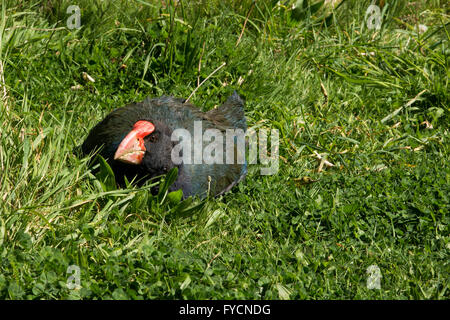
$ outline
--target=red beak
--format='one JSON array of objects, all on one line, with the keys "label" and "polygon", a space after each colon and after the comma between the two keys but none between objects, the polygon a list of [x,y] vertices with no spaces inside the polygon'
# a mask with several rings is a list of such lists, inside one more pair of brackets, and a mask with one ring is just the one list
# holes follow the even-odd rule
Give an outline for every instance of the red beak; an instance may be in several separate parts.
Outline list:
[{"label": "red beak", "polygon": [[115,154],[114,159],[125,163],[137,165],[141,163],[146,151],[143,138],[150,134],[155,130],[155,126],[151,122],[143,120],[140,120],[135,123],[132,129],[122,141],[117,149]]}]

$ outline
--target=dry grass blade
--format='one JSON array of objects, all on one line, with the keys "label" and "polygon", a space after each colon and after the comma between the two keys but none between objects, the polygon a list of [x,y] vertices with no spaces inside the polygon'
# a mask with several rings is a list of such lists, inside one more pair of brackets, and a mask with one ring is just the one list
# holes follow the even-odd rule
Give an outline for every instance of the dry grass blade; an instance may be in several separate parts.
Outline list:
[{"label": "dry grass blade", "polygon": [[253,2],[250,8],[245,20],[239,37],[236,43],[235,47],[237,47],[239,44],[244,33],[246,26],[247,22],[252,11],[255,3]]},{"label": "dry grass blade", "polygon": [[2,97],[1,99],[5,107],[6,111],[8,111],[8,93],[6,87],[4,76],[4,67],[3,62],[4,61],[0,60],[0,89],[2,93]]},{"label": "dry grass blade", "polygon": [[217,68],[197,86],[186,100],[185,103],[189,101],[190,99],[201,86],[204,83],[213,75],[223,67],[226,65],[226,62],[224,62]]}]

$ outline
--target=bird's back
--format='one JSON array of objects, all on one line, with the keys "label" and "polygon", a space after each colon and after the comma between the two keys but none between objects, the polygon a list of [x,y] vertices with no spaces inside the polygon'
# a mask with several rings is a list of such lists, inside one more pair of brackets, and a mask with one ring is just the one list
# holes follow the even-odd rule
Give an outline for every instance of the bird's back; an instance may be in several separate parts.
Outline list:
[{"label": "bird's back", "polygon": [[[218,129],[223,135],[223,159],[222,163],[209,164],[205,163],[182,163],[182,174],[174,186],[183,188],[184,197],[198,195],[203,198],[209,190],[210,195],[218,195],[227,191],[244,177],[246,173],[246,163],[226,163],[226,152],[231,148],[234,152],[238,152],[236,144],[226,145],[226,129],[240,129],[244,134],[247,128],[243,107],[244,103],[235,92],[223,105],[204,113],[198,108],[182,99],[166,96],[152,99],[148,98],[141,102],[131,104],[115,110],[108,115],[92,129],[82,146],[82,150],[86,155],[101,147],[100,154],[111,162],[115,151],[122,140],[133,127],[134,123],[141,120],[159,121],[168,126],[170,130],[184,129],[191,134],[191,149],[192,153],[191,160],[194,160],[194,149],[200,146],[195,143],[194,126],[201,124],[203,136],[206,129]],[[202,139],[202,151],[212,142]],[[127,168],[119,164],[121,171]],[[133,172],[134,168],[129,168]]]}]

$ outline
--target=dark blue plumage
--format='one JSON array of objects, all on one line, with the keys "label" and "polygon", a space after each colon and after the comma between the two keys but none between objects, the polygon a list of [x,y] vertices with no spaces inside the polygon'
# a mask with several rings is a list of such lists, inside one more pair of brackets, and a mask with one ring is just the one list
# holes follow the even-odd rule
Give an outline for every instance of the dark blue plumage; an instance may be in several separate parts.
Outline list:
[{"label": "dark blue plumage", "polygon": [[[142,102],[131,104],[113,111],[92,129],[82,146],[83,153],[87,155],[97,150],[107,160],[114,172],[118,183],[122,182],[125,175],[129,181],[136,177],[141,182],[153,177],[167,173],[173,167],[178,166],[178,178],[170,190],[182,189],[184,197],[193,196],[205,197],[209,191],[211,196],[215,196],[225,193],[245,177],[247,170],[247,163],[241,163],[225,164],[225,156],[228,147],[236,150],[236,144],[226,145],[225,133],[227,129],[241,129],[245,133],[247,126],[243,107],[244,102],[235,91],[222,106],[204,113],[196,107],[182,99],[166,96],[152,99],[148,98]],[[175,164],[171,156],[172,149],[179,142],[170,140],[175,129],[185,129],[194,136],[194,121],[201,121],[203,133],[208,129],[218,129],[223,135],[223,164],[197,164],[187,163]],[[122,162],[114,159],[118,147],[140,119],[151,122],[155,127],[154,131],[143,138],[143,143],[146,151],[141,162],[137,165]],[[211,141],[203,141],[203,147],[207,146]],[[196,147],[192,138],[192,150]]]}]

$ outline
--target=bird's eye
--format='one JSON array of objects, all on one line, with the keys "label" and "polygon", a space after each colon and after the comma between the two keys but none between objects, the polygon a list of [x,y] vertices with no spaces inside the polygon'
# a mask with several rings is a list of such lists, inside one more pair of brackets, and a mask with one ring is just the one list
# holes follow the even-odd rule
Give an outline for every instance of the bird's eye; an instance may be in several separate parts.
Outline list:
[{"label": "bird's eye", "polygon": [[158,139],[156,135],[150,135],[148,139],[149,139],[150,142],[155,143]]}]

